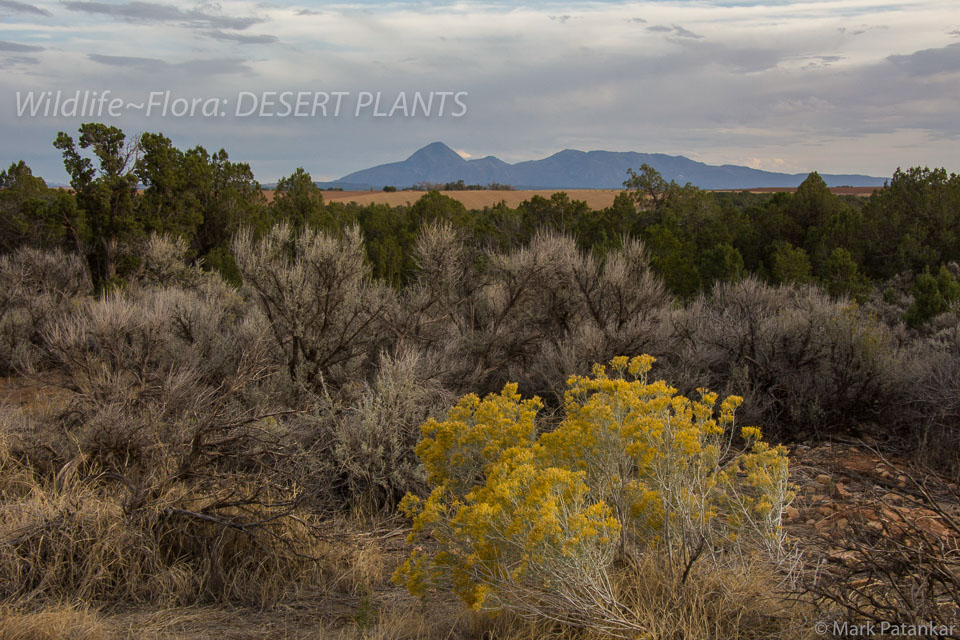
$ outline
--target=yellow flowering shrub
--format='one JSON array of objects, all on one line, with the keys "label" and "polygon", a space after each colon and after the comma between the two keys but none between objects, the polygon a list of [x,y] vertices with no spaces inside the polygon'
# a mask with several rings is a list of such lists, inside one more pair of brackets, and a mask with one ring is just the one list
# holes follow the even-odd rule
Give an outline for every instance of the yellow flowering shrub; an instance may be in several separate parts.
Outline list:
[{"label": "yellow flowering shrub", "polygon": [[601,620],[630,629],[630,623],[610,584],[609,568],[617,556],[662,548],[670,560],[680,565],[730,546],[758,542],[776,551],[783,541],[779,515],[792,497],[785,449],[764,443],[756,426],[739,431],[747,450],[734,452],[734,412],[742,399],[731,395],[716,408],[717,396],[701,389],[699,401],[683,397],[663,381],[647,382],[653,357],[615,358],[607,366],[596,365],[591,376],[571,376],[564,401],[564,418],[555,430],[538,435],[536,416],[541,406],[539,399],[522,400],[514,383],[483,399],[468,394],[450,412],[447,420],[425,422],[417,452],[426,467],[433,490],[425,501],[409,495],[400,506],[414,520],[410,541],[416,549],[394,575],[416,595],[443,585],[453,589],[471,608],[513,609],[583,626]]}]

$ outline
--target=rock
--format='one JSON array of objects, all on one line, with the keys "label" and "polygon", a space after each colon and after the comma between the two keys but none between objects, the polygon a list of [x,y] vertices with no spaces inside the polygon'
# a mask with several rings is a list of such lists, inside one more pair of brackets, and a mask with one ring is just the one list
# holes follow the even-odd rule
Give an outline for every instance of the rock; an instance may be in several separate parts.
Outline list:
[{"label": "rock", "polygon": [[846,518],[840,518],[836,523],[836,528],[841,530],[845,530],[848,526],[849,522]]},{"label": "rock", "polygon": [[833,484],[833,481],[831,476],[825,474],[821,474],[815,477],[815,482],[824,486],[829,486]]},{"label": "rock", "polygon": [[856,553],[852,551],[831,550],[828,557],[832,561],[843,564],[847,566],[854,566],[858,564]]},{"label": "rock", "polygon": [[799,510],[792,506],[787,506],[784,510],[784,515],[786,519],[791,520],[795,520],[799,518],[800,514]]},{"label": "rock", "polygon": [[841,482],[837,482],[834,488],[837,496],[843,498],[849,497],[850,492],[846,490],[844,484]]},{"label": "rock", "polygon": [[818,513],[824,516],[830,516],[835,512],[832,508],[828,506],[822,506],[817,509]]}]

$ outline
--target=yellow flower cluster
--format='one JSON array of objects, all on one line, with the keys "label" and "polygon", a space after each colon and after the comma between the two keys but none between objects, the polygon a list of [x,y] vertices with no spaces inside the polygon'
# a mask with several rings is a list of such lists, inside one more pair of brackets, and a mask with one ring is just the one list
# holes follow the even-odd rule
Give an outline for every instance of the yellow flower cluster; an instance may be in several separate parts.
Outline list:
[{"label": "yellow flower cluster", "polygon": [[[496,607],[504,592],[513,592],[520,586],[533,590],[603,581],[606,568],[623,550],[659,546],[683,556],[694,545],[714,547],[753,540],[780,541],[780,513],[791,497],[785,449],[763,443],[759,429],[745,426],[740,433],[750,449],[741,453],[731,452],[734,414],[742,399],[732,395],[715,410],[717,396],[702,389],[696,402],[680,395],[663,381],[647,382],[653,357],[615,358],[607,366],[596,365],[591,376],[570,377],[564,403],[565,417],[555,430],[538,435],[536,416],[542,405],[539,399],[522,400],[514,383],[487,397],[464,396],[442,423],[431,419],[421,427],[423,437],[417,449],[435,489],[424,502],[409,496],[400,507],[415,520],[409,542],[419,546],[394,576],[417,595],[429,587],[448,585],[471,607]],[[439,550],[431,553],[422,550],[429,545]]]}]

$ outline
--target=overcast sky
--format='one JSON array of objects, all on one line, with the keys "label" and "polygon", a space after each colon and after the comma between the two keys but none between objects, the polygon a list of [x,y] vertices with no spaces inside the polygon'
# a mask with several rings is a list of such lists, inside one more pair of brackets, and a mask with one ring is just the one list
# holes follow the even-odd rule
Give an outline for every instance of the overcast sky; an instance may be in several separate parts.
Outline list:
[{"label": "overcast sky", "polygon": [[[497,156],[509,162],[540,158],[566,148],[668,153],[716,164],[729,163],[787,172],[863,173],[888,177],[897,166],[930,165],[960,172],[960,15],[952,0],[824,0],[597,2],[400,2],[228,1],[0,0],[0,164],[22,159],[51,182],[67,181],[53,141],[59,129],[75,134],[80,123],[95,119],[122,127],[128,134],[160,130],[182,148],[200,144],[212,151],[225,147],[232,159],[249,162],[261,182],[270,182],[302,165],[318,179],[332,179],[375,164],[403,159],[421,146],[439,139],[468,157]],[[221,100],[220,116],[174,117],[128,109],[118,118],[18,116],[16,93],[59,91],[66,98],[78,90],[105,92],[133,104],[143,104],[151,91],[170,91],[171,97]],[[347,92],[340,117],[234,117],[240,91],[260,95],[266,91]],[[367,107],[357,118],[355,107],[361,91],[382,93],[381,112],[389,111],[401,94],[465,91],[466,115],[454,118],[449,104],[444,116],[373,117]]]}]

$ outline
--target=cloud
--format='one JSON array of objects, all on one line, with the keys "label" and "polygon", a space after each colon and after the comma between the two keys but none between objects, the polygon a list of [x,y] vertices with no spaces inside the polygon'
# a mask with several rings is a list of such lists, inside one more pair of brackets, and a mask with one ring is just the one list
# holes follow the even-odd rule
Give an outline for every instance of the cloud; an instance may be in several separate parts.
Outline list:
[{"label": "cloud", "polygon": [[40,60],[31,56],[12,56],[1,59],[4,66],[22,65],[35,65],[40,64]]},{"label": "cloud", "polygon": [[702,39],[703,37],[679,25],[665,26],[667,25],[653,25],[646,28],[649,31],[654,32],[671,33],[678,37],[696,39]]},{"label": "cloud", "polygon": [[186,11],[172,5],[138,1],[118,4],[86,1],[68,1],[63,3],[67,9],[85,13],[106,15],[127,21],[162,23],[173,23],[190,28],[243,30],[255,24],[265,22],[264,18],[229,16],[209,13],[199,9],[193,9]]},{"label": "cloud", "polygon": [[251,71],[244,61],[237,59],[218,59],[196,60],[173,64],[155,58],[88,54],[88,58],[94,62],[107,66],[118,67],[140,72],[157,73],[168,71],[198,75],[221,75],[241,73],[247,73]]},{"label": "cloud", "polygon": [[0,41],[0,51],[18,53],[24,53],[39,52],[44,50],[44,48],[39,46],[27,45],[6,41]]},{"label": "cloud", "polygon": [[790,56],[787,51],[773,47],[750,46],[734,45],[691,38],[673,40],[679,46],[679,50],[668,55],[658,56],[647,61],[651,68],[662,74],[694,74],[705,68],[719,69],[726,73],[741,75],[773,70]]},{"label": "cloud", "polygon": [[5,10],[22,13],[45,16],[51,16],[52,14],[47,10],[28,4],[16,1],[17,0],[0,0],[0,10]]},{"label": "cloud", "polygon": [[564,24],[570,20],[572,16],[568,15],[562,15],[558,16],[552,15],[548,16],[550,20],[558,22]]},{"label": "cloud", "polygon": [[802,67],[805,69],[812,69],[825,68],[834,63],[842,61],[846,59],[846,56],[834,55],[823,55],[821,56],[813,56],[809,59],[812,61]]},{"label": "cloud", "polygon": [[[457,149],[484,150],[510,161],[542,157],[562,148],[657,151],[688,156],[711,163],[785,160],[792,171],[862,172],[881,176],[901,163],[942,164],[960,172],[960,86],[956,50],[945,46],[960,41],[960,25],[942,0],[909,0],[910,21],[901,2],[877,5],[870,0],[709,0],[698,2],[595,2],[505,3],[500,0],[402,0],[387,3],[353,0],[344,3],[175,0],[0,0],[0,17],[11,2],[36,4],[77,25],[55,22],[46,34],[32,24],[28,35],[0,34],[23,45],[48,47],[43,53],[0,50],[0,70],[7,59],[39,57],[39,66],[25,60],[0,77],[0,94],[28,86],[43,90],[103,85],[135,97],[163,86],[190,96],[235,97],[238,91],[305,90],[381,91],[389,104],[399,91],[469,90],[469,117],[461,119],[393,118],[372,124],[365,118],[175,120],[168,123],[130,115],[117,124],[135,131],[162,128],[180,146],[226,147],[236,158],[251,162],[259,179],[272,180],[303,164],[313,175],[331,177],[405,156],[430,140],[442,139]],[[0,109],[0,130],[11,134],[6,146],[37,160],[39,172],[60,180],[59,158],[47,150],[56,125],[48,121],[15,121]],[[316,153],[320,149],[344,149],[339,153]]]},{"label": "cloud", "polygon": [[236,33],[230,33],[218,30],[204,32],[203,35],[213,39],[221,41],[232,42],[243,45],[254,44],[270,44],[278,42],[278,37],[271,35],[248,35]]},{"label": "cloud", "polygon": [[699,39],[703,38],[703,36],[695,33],[686,29],[681,26],[677,25],[673,25],[674,34],[679,37]]},{"label": "cloud", "polygon": [[900,70],[913,75],[926,76],[941,73],[960,72],[960,42],[945,47],[920,50],[908,55],[894,55],[888,56],[887,60]]}]

